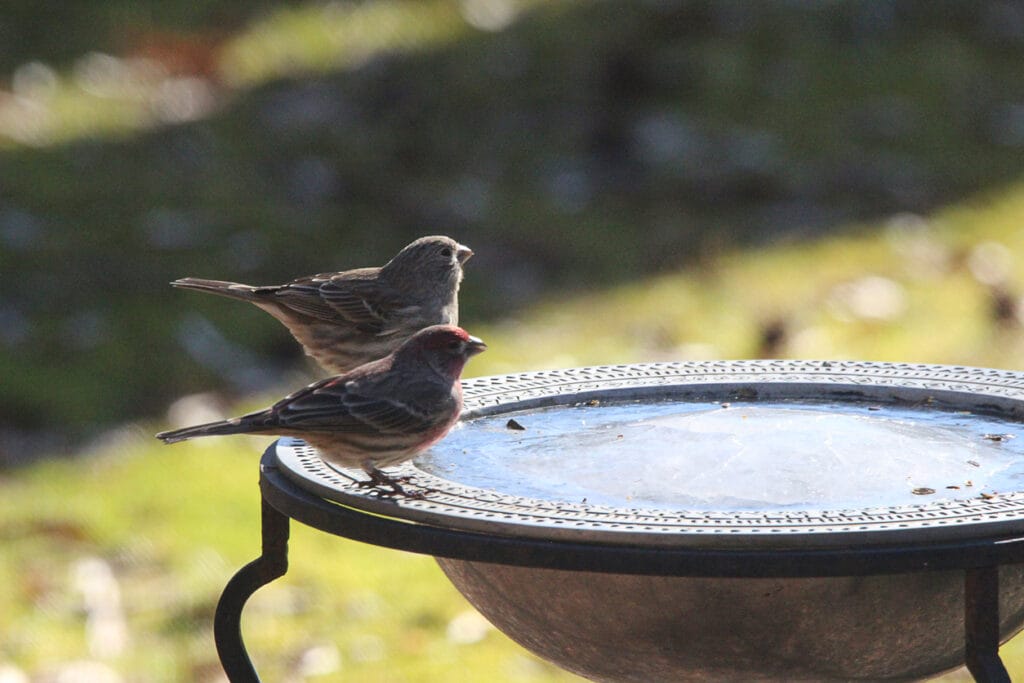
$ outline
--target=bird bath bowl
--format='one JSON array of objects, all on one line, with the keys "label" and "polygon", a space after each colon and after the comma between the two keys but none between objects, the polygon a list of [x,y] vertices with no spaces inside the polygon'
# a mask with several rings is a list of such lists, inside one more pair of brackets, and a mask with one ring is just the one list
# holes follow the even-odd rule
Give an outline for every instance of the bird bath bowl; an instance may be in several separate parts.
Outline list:
[{"label": "bird bath bowl", "polygon": [[[971,658],[971,634],[965,647],[965,598],[969,623],[991,617],[994,641],[1004,642],[1024,625],[1024,523],[1024,374],[971,368],[850,362],[754,362],[666,363],[552,371],[467,380],[463,421],[442,443],[391,473],[409,478],[409,489],[428,491],[423,498],[389,497],[357,485],[364,473],[327,465],[302,441],[282,439],[264,457],[264,469],[334,509],[392,525],[377,539],[356,524],[335,533],[435,555],[448,578],[484,616],[519,644],[566,669],[596,681],[767,680],[917,680],[955,668]],[[997,582],[989,613],[973,610],[964,572],[991,566]]]}]

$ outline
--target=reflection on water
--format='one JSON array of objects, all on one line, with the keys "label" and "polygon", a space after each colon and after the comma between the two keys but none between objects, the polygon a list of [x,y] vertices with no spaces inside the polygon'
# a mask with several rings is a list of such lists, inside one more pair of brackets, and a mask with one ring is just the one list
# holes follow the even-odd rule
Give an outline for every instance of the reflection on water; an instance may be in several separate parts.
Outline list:
[{"label": "reflection on water", "polygon": [[[768,509],[836,509],[915,504],[942,499],[968,499],[984,493],[1017,491],[1024,476],[1024,441],[1020,424],[972,414],[860,404],[793,402],[714,404],[710,403],[666,402],[567,406],[473,420],[463,424],[416,462],[422,469],[461,484],[545,500],[639,508],[707,510]],[[526,430],[511,430],[505,425],[513,416]]]}]

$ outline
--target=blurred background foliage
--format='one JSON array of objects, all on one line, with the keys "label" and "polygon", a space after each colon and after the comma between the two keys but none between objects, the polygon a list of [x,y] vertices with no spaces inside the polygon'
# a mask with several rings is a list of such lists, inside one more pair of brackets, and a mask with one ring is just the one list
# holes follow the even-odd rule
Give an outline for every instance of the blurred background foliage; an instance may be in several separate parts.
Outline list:
[{"label": "blurred background foliage", "polygon": [[[68,671],[94,681],[219,680],[209,627],[213,604],[229,574],[255,553],[258,528],[254,457],[267,441],[242,438],[163,449],[150,442],[157,427],[259,405],[317,375],[282,328],[252,307],[170,289],[167,282],[187,274],[271,285],[302,274],[382,263],[416,236],[444,232],[474,248],[462,294],[462,322],[491,344],[468,374],[643,360],[760,357],[853,358],[1024,367],[1021,327],[1024,231],[1024,5],[1009,0],[840,2],[477,0],[252,1],[8,0],[0,18],[0,463],[71,452],[84,456],[0,471],[0,584],[0,681],[51,680]],[[257,594],[246,624],[268,680],[303,680],[341,673],[359,681],[572,680],[529,657],[480,622],[428,559],[381,551],[296,528],[289,577]],[[1024,647],[1003,648],[1013,671],[1024,670]]]},{"label": "blurred background foliage", "polygon": [[446,232],[476,249],[462,297],[466,325],[504,318],[538,301],[699,264],[733,249],[807,239],[897,212],[923,214],[1017,179],[1024,147],[1024,20],[1020,4],[1006,2],[638,3],[491,0],[253,3],[208,0],[204,2],[8,3],[0,21],[0,62],[8,73],[0,99],[0,400],[9,460],[26,445],[25,435],[56,429],[79,438],[115,422],[160,413],[174,396],[217,387],[233,395],[265,387],[287,368],[306,368],[288,336],[252,309],[172,290],[165,283],[192,274],[270,285],[301,274],[381,263],[417,235]]}]

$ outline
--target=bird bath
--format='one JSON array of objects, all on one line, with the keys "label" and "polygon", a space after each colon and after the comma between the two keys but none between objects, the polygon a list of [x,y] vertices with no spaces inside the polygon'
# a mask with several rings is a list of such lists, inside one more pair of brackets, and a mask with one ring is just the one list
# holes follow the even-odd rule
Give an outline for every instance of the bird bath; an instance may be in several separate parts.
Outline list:
[{"label": "bird bath", "polygon": [[[846,362],[669,363],[563,370],[467,380],[464,420],[446,439],[392,473],[409,478],[409,488],[428,491],[423,498],[388,497],[359,486],[363,473],[327,465],[302,441],[281,439],[263,458],[264,502],[288,516],[340,535],[434,555],[450,580],[483,615],[518,643],[562,667],[596,681],[765,680],[916,680],[970,663],[978,680],[1003,680],[995,648],[1024,626],[1024,508],[1024,374],[969,368]],[[987,628],[989,660],[976,652]]]}]

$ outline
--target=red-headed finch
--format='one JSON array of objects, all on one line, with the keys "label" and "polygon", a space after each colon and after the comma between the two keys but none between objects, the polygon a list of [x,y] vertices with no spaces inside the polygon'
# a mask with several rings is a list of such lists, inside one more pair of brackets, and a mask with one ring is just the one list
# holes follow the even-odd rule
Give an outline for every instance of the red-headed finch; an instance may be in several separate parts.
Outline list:
[{"label": "red-headed finch", "polygon": [[445,236],[429,236],[418,239],[405,247],[384,266],[306,276],[278,286],[253,286],[237,283],[196,278],[183,278],[170,283],[176,287],[208,292],[251,302],[269,313],[286,326],[293,336],[318,363],[332,373],[344,373],[367,362],[385,357],[422,328],[437,324],[458,325],[458,291],[463,275],[463,264],[474,254],[470,249]]},{"label": "red-headed finch", "polygon": [[393,487],[396,493],[404,493],[398,483],[377,469],[407,461],[445,436],[458,419],[462,406],[461,372],[468,359],[486,349],[486,345],[460,328],[448,325],[436,325],[418,332],[390,355],[360,366],[345,374],[319,381],[284,398],[268,408],[231,419],[161,433],[156,436],[167,444],[199,436],[237,434],[269,434],[298,437],[315,447],[325,460],[345,467],[362,468],[371,478],[367,485],[387,484]]}]

